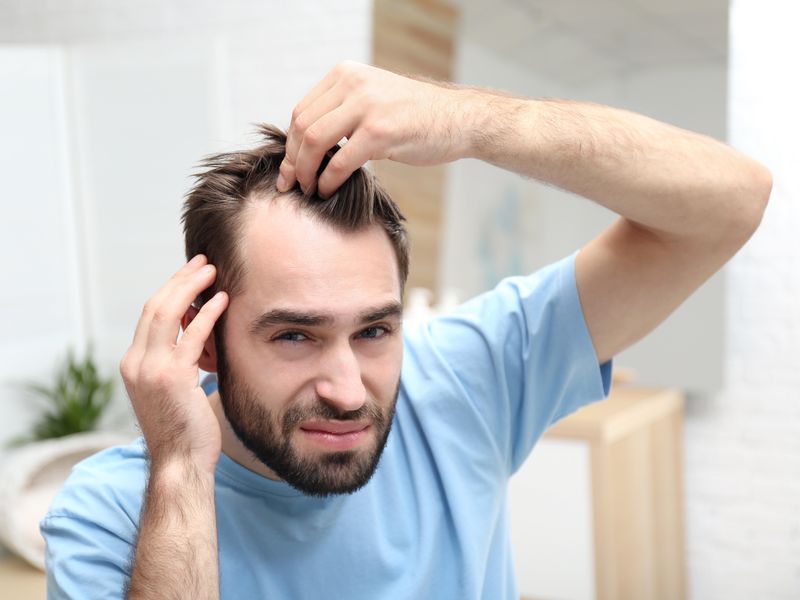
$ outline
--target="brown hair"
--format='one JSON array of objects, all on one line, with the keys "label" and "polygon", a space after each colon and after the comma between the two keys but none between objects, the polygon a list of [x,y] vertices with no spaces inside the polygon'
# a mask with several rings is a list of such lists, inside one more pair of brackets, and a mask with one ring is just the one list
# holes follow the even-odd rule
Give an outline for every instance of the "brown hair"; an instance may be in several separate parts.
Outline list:
[{"label": "brown hair", "polygon": [[[245,268],[244,259],[239,250],[245,207],[256,197],[274,197],[278,195],[276,184],[280,166],[285,154],[286,134],[277,127],[262,123],[257,129],[263,137],[263,144],[250,150],[212,155],[204,159],[200,165],[204,170],[195,176],[195,182],[185,199],[182,216],[187,260],[202,252],[217,269],[217,279],[214,285],[200,295],[199,302],[204,303],[219,290],[225,290],[231,297],[239,293]],[[409,250],[403,215],[372,173],[362,167],[353,173],[330,199],[304,195],[298,186],[281,195],[298,203],[301,207],[323,222],[341,231],[355,232],[376,223],[381,225],[391,241],[397,258],[402,290],[408,276]],[[336,151],[337,147],[328,152],[320,168],[320,172]]]}]

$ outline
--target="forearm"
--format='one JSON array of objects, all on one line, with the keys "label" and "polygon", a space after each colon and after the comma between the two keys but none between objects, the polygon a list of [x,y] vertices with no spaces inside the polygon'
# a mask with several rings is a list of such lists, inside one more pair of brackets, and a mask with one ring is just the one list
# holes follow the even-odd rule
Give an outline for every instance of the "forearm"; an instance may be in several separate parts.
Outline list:
[{"label": "forearm", "polygon": [[180,462],[165,466],[152,468],[146,494],[127,597],[133,599],[178,599],[189,598],[201,600],[219,598],[219,575],[213,475]]},{"label": "forearm", "polygon": [[770,174],[764,167],[728,146],[709,137],[683,130],[631,112],[594,104],[560,100],[529,100],[501,95],[485,90],[463,89],[466,129],[465,154],[584,196],[647,228],[671,237],[715,237],[739,233],[748,236],[760,219],[771,188]]}]

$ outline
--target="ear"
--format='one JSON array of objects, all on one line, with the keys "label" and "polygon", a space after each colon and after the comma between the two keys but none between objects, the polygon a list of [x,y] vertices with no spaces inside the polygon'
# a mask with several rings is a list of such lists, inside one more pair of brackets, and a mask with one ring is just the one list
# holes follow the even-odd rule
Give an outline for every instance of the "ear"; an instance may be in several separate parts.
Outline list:
[{"label": "ear", "polygon": [[[204,345],[203,351],[198,362],[199,367],[206,372],[216,373],[217,369],[217,359],[215,337],[213,329]],[[185,313],[181,320],[181,326],[184,331],[199,313],[198,309],[192,305]]]}]

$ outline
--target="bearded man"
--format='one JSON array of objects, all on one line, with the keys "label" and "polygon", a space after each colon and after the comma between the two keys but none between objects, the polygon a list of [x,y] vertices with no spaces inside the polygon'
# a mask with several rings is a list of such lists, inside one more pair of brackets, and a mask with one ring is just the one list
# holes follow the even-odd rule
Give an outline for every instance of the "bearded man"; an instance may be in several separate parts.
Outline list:
[{"label": "bearded man", "polygon": [[[499,92],[414,80],[365,65],[344,62],[329,73],[296,107],[287,136],[272,126],[262,126],[263,144],[252,150],[212,156],[187,199],[183,213],[188,262],[147,303],[120,368],[144,437],[134,444],[105,451],[79,464],[44,520],[50,598],[181,598],[518,599],[511,558],[506,485],[548,425],[609,393],[612,357],[650,332],[737,252],[758,226],[771,190],[767,169],[722,143],[621,110],[578,102],[516,98]],[[438,164],[473,157],[582,195],[621,215],[609,229],[575,253],[531,275],[513,277],[447,315],[418,323],[402,323],[402,295],[408,271],[408,243],[399,210],[363,164],[382,157],[416,165]],[[201,387],[199,369],[218,374],[218,386]]]}]

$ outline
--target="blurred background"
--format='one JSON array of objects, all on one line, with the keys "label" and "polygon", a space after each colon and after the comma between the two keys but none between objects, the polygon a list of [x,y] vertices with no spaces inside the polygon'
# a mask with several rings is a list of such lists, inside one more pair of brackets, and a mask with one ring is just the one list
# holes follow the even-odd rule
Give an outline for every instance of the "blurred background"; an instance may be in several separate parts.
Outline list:
[{"label": "blurred background", "polygon": [[[98,371],[116,383],[100,428],[136,433],[117,369],[145,301],[184,262],[179,214],[195,163],[206,154],[249,145],[256,121],[287,127],[293,106],[338,60],[353,59],[404,72],[503,89],[531,97],[568,97],[619,106],[722,139],[767,164],[775,178],[773,197],[762,227],[741,252],[651,336],[616,359],[616,366],[631,368],[636,386],[680,390],[680,419],[670,430],[680,443],[668,451],[674,474],[672,585],[659,587],[659,557],[643,570],[638,588],[608,583],[627,568],[621,557],[605,576],[599,555],[612,530],[600,527],[592,444],[576,459],[577,483],[565,484],[569,450],[554,438],[553,486],[563,485],[586,522],[582,532],[562,532],[564,560],[544,568],[540,551],[515,541],[523,593],[529,598],[800,598],[800,272],[797,267],[800,181],[794,140],[800,135],[797,36],[791,28],[800,14],[796,3],[771,0],[355,0],[290,2],[260,1],[0,0],[0,249],[4,258],[0,318],[0,445],[31,433],[41,410],[24,383],[50,384],[69,347],[82,351],[91,342]],[[429,289],[435,302],[455,295],[463,300],[496,284],[503,276],[531,271],[575,251],[613,222],[615,215],[585,200],[472,160],[424,170],[380,163],[373,165],[408,216],[412,240],[411,286]],[[658,539],[658,510],[645,510],[653,522],[646,535]],[[657,505],[660,492],[655,488],[640,498],[645,507]],[[528,523],[524,538],[537,537],[538,525]],[[516,497],[535,504],[533,490]],[[542,579],[542,570],[558,576],[555,582]],[[622,517],[613,531],[629,526]]]}]

